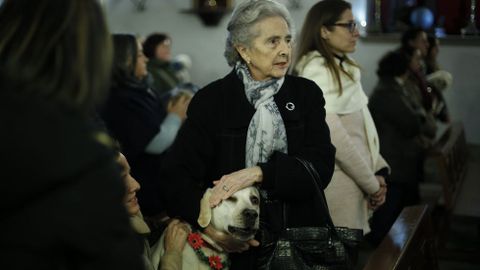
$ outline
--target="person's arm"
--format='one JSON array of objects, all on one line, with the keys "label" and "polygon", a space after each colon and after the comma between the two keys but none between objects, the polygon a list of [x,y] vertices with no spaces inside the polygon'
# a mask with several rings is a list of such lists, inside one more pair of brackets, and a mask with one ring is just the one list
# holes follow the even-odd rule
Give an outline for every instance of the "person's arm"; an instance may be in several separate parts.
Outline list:
[{"label": "person's arm", "polygon": [[[358,150],[352,141],[347,131],[336,114],[326,114],[326,121],[330,130],[331,140],[337,151],[335,156],[336,162],[360,187],[366,194],[372,194],[378,191],[380,187],[374,173],[369,167],[365,159],[370,157],[363,157]],[[302,76],[312,80],[324,91],[334,91],[331,89],[337,89],[338,87],[334,81],[331,73],[325,65],[323,58],[314,58],[307,64],[303,70]]]},{"label": "person's arm", "polygon": [[164,120],[160,126],[160,131],[155,135],[146,147],[145,152],[152,154],[158,154],[162,153],[169,147],[170,147],[174,140],[182,123],[181,118],[177,114],[173,113],[169,113]]},{"label": "person's arm", "polygon": [[371,156],[363,156],[353,142],[345,127],[343,125],[338,115],[334,114],[327,114],[326,120],[330,128],[332,136],[332,142],[335,146],[337,150],[335,158],[338,165],[345,173],[351,177],[366,194],[372,194],[378,191],[380,187],[379,183],[375,176],[375,172],[368,166],[367,160]]},{"label": "person's arm", "polygon": [[121,95],[117,93],[112,92],[112,96],[108,101],[101,114],[111,135],[121,143],[122,150],[128,157],[135,157],[145,152],[147,146],[150,142],[160,131],[160,127],[162,119],[160,114],[162,113],[157,104],[157,100],[153,99],[150,95],[135,95],[131,93]]},{"label": "person's arm", "polygon": [[159,154],[165,151],[169,147],[170,147],[175,139],[179,129],[182,123],[186,117],[186,112],[191,99],[191,95],[182,95],[178,98],[173,98],[169,101],[166,109],[168,114],[164,120],[163,120],[159,131],[146,147],[146,152],[153,154]]},{"label": "person's arm", "polygon": [[161,257],[160,261],[159,270],[182,270],[182,255],[187,239],[188,234],[190,230],[186,224],[179,221],[179,220],[173,219],[166,228],[164,241],[165,251],[164,255]]}]

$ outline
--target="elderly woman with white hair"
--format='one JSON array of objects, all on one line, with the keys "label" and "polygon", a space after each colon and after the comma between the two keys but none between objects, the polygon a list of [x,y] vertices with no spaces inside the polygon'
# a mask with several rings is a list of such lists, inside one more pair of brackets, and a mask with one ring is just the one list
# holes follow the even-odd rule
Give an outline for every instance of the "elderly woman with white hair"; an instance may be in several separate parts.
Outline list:
[{"label": "elderly woman with white hair", "polygon": [[[261,209],[260,224],[275,238],[283,227],[282,213],[277,206],[285,203],[289,210],[288,227],[319,226],[323,215],[314,206],[314,184],[308,170],[298,159],[310,162],[318,173],[318,186],[325,189],[333,173],[335,148],[331,145],[329,130],[325,120],[324,100],[321,91],[312,81],[286,75],[291,62],[293,27],[289,13],[283,5],[272,1],[244,1],[236,7],[229,23],[225,54],[228,63],[233,69],[228,75],[211,83],[199,91],[192,100],[187,113],[188,117],[181,129],[170,153],[163,165],[164,196],[167,200],[167,210],[170,216],[180,216],[195,226],[200,209],[199,203],[206,188],[213,187],[209,206],[214,207],[223,201],[235,200],[235,196],[231,197],[236,191],[252,185],[258,186],[261,192]],[[223,232],[218,232],[208,226],[201,229],[227,251],[234,252],[231,256],[231,269],[257,269],[257,255],[266,244],[266,238],[260,236],[246,243],[237,241]]]}]

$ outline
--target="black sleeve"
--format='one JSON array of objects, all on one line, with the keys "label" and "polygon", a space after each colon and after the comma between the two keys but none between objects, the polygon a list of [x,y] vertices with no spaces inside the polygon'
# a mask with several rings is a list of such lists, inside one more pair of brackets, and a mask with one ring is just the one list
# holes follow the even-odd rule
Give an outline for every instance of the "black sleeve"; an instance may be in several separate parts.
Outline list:
[{"label": "black sleeve", "polygon": [[312,163],[320,176],[321,182],[317,184],[324,189],[329,183],[333,174],[334,169],[335,155],[335,149],[330,140],[330,132],[325,119],[325,101],[321,90],[317,85],[312,82],[306,82],[306,84],[293,91],[305,91],[304,95],[305,109],[302,115],[304,126],[304,134],[303,138],[299,138],[300,142],[288,142],[301,145],[297,152],[285,154],[279,152],[275,152],[267,163],[259,164],[262,169],[264,176],[262,187],[266,189],[274,189],[276,194],[286,200],[303,200],[314,194],[312,179],[310,175],[303,165],[295,157],[303,159]]},{"label": "black sleeve", "polygon": [[165,116],[165,112],[162,112],[160,107],[147,97],[143,100],[139,97],[124,95],[126,96],[114,96],[108,101],[103,111],[102,116],[104,119],[108,130],[114,138],[118,140],[122,145],[122,151],[129,157],[136,156],[144,152],[146,147],[150,142],[160,131],[160,126]]},{"label": "black sleeve", "polygon": [[376,172],[375,171],[375,175],[381,176],[385,178],[386,180],[389,176],[389,171],[387,167],[385,167],[381,169]]}]

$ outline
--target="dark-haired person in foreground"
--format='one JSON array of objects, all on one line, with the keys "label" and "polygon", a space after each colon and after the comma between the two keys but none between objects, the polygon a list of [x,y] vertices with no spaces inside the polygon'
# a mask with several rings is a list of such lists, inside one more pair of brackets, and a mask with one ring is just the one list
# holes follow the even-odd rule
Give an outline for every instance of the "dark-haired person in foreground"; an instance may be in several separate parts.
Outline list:
[{"label": "dark-haired person in foreground", "polygon": [[112,269],[143,269],[140,252],[123,203],[124,190],[113,150],[105,144],[109,141],[107,136],[92,129],[90,122],[91,114],[100,99],[106,94],[110,77],[111,55],[111,38],[97,0],[46,0],[40,1],[16,0],[4,2],[0,7],[0,104],[0,164],[2,175],[0,206],[2,214],[0,218],[0,269],[80,269],[97,270]]}]

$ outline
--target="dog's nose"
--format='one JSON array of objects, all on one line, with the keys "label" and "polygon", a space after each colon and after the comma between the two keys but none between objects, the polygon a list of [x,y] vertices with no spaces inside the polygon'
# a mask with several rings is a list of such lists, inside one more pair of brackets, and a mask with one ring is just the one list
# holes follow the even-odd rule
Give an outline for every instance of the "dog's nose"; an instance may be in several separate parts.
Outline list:
[{"label": "dog's nose", "polygon": [[258,215],[257,211],[250,209],[245,209],[242,213],[246,220],[252,222],[254,222],[258,216]]}]

